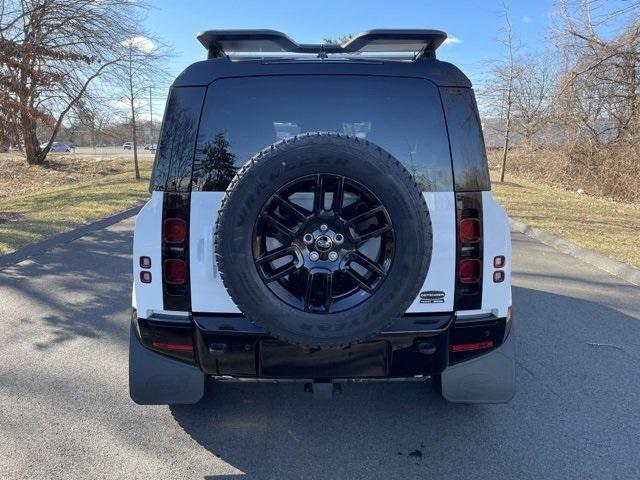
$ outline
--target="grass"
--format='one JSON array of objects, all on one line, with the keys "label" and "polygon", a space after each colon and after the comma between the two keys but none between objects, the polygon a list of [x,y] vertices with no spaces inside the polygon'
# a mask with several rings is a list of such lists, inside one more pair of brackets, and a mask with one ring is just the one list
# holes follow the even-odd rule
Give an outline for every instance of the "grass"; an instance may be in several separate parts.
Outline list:
[{"label": "grass", "polygon": [[52,235],[64,232],[142,203],[149,197],[148,184],[151,165],[151,160],[140,161],[142,179],[137,182],[134,178],[133,169],[130,163],[108,164],[111,162],[103,162],[109,173],[104,175],[74,176],[61,185],[42,184],[39,190],[16,193],[0,197],[0,254],[9,253],[22,246],[39,241]]},{"label": "grass", "polygon": [[535,183],[515,176],[507,175],[505,183],[499,183],[497,177],[493,179],[492,187],[494,196],[504,207],[510,217],[553,233],[584,247],[594,250],[628,264],[640,268],[640,250],[637,245],[637,237],[640,230],[640,205],[624,203],[575,193],[555,187]]}]

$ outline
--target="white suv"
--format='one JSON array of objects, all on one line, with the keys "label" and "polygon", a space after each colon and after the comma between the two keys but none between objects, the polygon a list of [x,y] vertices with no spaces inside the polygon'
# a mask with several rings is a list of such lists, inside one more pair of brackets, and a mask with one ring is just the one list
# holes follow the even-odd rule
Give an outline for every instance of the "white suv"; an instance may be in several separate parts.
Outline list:
[{"label": "white suv", "polygon": [[492,197],[484,144],[475,99],[469,80],[455,66],[436,60],[435,49],[447,38],[443,32],[428,30],[375,30],[359,35],[344,45],[298,45],[280,32],[264,31],[206,31],[198,37],[209,50],[209,59],[192,65],[176,79],[170,91],[151,183],[151,198],[138,215],[134,240],[133,314],[130,347],[130,394],[140,404],[195,403],[203,396],[206,377],[305,381],[316,397],[331,397],[335,383],[355,379],[428,379],[452,402],[506,402],[515,394],[514,343],[511,333],[510,236],[507,216]]}]

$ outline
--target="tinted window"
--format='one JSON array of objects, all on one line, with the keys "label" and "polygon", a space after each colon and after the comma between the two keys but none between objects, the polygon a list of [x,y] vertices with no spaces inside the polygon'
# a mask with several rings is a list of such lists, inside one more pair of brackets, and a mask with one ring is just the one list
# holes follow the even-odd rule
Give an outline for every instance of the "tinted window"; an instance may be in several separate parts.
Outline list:
[{"label": "tinted window", "polygon": [[385,149],[401,161],[414,176],[423,191],[452,191],[452,171],[445,123],[437,88],[426,80],[383,77],[313,75],[315,76],[281,76],[226,79],[215,81],[208,89],[198,137],[193,178],[193,190],[224,190],[237,169],[260,150],[281,139],[305,132],[324,131],[338,132],[367,139]]},{"label": "tinted window", "polygon": [[468,88],[448,88],[441,88],[442,100],[445,112],[449,134],[456,191],[477,191],[490,189],[490,183],[485,146],[477,107],[473,91]]},{"label": "tinted window", "polygon": [[197,128],[205,92],[205,87],[183,87],[171,89],[166,108],[151,181],[151,190],[182,191],[188,191],[190,186]]}]

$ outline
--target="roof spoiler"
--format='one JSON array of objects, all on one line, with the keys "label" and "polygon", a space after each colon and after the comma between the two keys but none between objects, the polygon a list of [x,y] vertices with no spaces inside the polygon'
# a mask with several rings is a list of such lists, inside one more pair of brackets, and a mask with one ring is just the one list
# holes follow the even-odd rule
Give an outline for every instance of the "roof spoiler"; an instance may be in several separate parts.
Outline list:
[{"label": "roof spoiler", "polygon": [[297,43],[283,33],[275,30],[210,30],[199,33],[197,37],[200,42],[208,51],[208,58],[218,58],[239,53],[259,55],[285,53],[315,54],[320,58],[326,58],[328,54],[343,54],[376,53],[386,54],[397,53],[411,53],[414,59],[421,58],[435,58],[435,50],[447,39],[447,35],[444,31],[424,29],[377,29],[361,33],[342,44],[301,44]]}]

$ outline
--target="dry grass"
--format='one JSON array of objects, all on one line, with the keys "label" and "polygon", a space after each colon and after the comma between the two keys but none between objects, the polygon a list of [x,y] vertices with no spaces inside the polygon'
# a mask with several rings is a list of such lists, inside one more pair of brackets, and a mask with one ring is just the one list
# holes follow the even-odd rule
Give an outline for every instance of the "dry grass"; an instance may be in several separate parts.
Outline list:
[{"label": "dry grass", "polygon": [[[133,171],[133,155],[129,152],[122,152],[121,154],[101,155],[84,155],[52,153],[48,155],[48,160],[43,166],[36,166],[28,165],[20,153],[0,153],[0,200],[22,194],[40,192],[49,188],[76,183],[108,178],[116,174]],[[146,152],[140,155],[141,161],[141,169],[150,169],[149,165],[152,160],[152,156]]]},{"label": "dry grass", "polygon": [[[640,145],[619,142],[610,144],[603,148],[585,153],[584,149],[541,148],[536,150],[529,150],[525,148],[515,148],[509,151],[507,171],[522,178],[575,191],[582,190],[589,195],[625,202],[640,203],[640,191],[637,187],[640,182],[640,163],[637,159],[640,155]],[[501,162],[501,150],[489,150],[488,155],[490,168],[498,169]]]},{"label": "dry grass", "polygon": [[0,159],[0,183],[2,192],[0,196],[0,254],[5,254],[27,244],[36,242],[52,235],[57,234],[139,204],[148,198],[148,182],[152,162],[149,157],[142,159],[140,165],[143,178],[139,181],[134,180],[133,166],[130,158],[100,159],[71,156],[56,157],[45,167],[26,166],[4,154]]},{"label": "dry grass", "polygon": [[640,251],[637,240],[640,229],[640,205],[619,202],[572,192],[556,187],[533,182],[513,175],[507,175],[505,183],[499,183],[492,171],[493,182],[492,187],[495,198],[505,207],[510,217],[559,235],[584,247],[589,248],[636,267],[640,267]]}]

